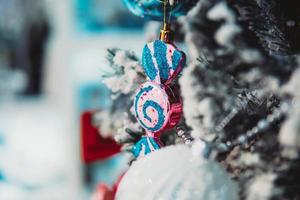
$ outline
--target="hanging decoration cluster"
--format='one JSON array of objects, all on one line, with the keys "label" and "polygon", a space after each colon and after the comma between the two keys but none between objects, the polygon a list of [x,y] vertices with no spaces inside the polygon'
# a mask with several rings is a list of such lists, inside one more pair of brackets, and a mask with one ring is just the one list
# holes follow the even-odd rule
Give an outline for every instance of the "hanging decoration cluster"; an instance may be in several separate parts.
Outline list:
[{"label": "hanging decoration cluster", "polygon": [[142,63],[145,73],[148,77],[148,81],[139,87],[134,98],[134,111],[138,122],[146,130],[146,136],[141,138],[132,149],[133,154],[137,157],[141,155],[145,155],[155,150],[160,148],[161,144],[159,138],[162,131],[175,127],[181,118],[182,110],[182,103],[177,84],[174,84],[177,77],[186,63],[185,54],[172,43],[172,34],[169,23],[167,23],[166,10],[167,4],[164,2],[164,9],[165,13],[163,30],[161,30],[160,39],[146,44],[143,50]]}]

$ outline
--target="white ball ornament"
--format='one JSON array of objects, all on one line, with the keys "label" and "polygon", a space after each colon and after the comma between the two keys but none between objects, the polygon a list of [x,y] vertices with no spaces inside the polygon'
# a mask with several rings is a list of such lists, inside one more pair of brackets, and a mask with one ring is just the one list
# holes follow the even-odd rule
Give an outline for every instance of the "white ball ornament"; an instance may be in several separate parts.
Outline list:
[{"label": "white ball ornament", "polygon": [[193,150],[187,146],[181,145],[176,145],[163,148],[141,158],[134,162],[122,179],[118,188],[116,196],[116,200],[202,200],[238,200],[238,188],[235,182],[230,178],[228,174],[218,163],[204,159],[199,153],[197,157],[192,151],[195,151],[195,147]]}]

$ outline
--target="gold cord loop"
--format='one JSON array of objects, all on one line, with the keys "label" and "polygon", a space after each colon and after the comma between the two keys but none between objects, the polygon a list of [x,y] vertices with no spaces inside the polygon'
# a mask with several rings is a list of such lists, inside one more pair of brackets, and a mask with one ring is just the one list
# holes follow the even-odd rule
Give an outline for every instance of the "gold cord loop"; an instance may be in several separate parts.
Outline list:
[{"label": "gold cord loop", "polygon": [[167,20],[167,17],[168,13],[167,13],[168,11],[167,10],[168,0],[165,0],[161,1],[163,4],[164,15],[163,24],[163,29],[161,29],[160,34],[160,40],[161,40],[168,43],[173,41],[173,36],[172,32],[170,28],[171,12],[172,7],[171,6],[170,12]]}]

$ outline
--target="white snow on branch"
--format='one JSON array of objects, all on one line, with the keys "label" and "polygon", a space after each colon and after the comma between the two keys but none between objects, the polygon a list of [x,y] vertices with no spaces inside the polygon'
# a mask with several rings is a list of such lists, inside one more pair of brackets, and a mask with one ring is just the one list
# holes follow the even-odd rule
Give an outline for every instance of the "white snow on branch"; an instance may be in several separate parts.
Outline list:
[{"label": "white snow on branch", "polygon": [[279,141],[280,143],[284,148],[283,154],[287,157],[292,158],[298,155],[298,150],[300,147],[300,97],[299,93],[300,89],[300,69],[299,69],[297,70],[296,70],[288,83],[282,87],[282,91],[283,93],[287,93],[293,96],[293,102],[291,110],[287,119],[283,124],[281,127],[279,135]]},{"label": "white snow on branch", "polygon": [[272,196],[273,195],[279,192],[273,185],[274,185],[274,181],[276,177],[276,175],[272,173],[265,173],[267,174],[263,174],[255,178],[250,185],[247,192],[248,192],[247,200],[267,200],[271,198]]},{"label": "white snow on branch", "polygon": [[231,46],[231,42],[234,36],[239,33],[241,32],[241,28],[235,23],[235,17],[234,12],[230,10],[225,2],[221,2],[213,7],[207,14],[207,17],[211,20],[216,21],[221,20],[225,20],[225,24],[221,26],[217,32],[215,34],[215,39],[220,45],[225,46]]},{"label": "white snow on branch", "polygon": [[119,92],[124,94],[128,94],[136,89],[143,79],[141,75],[142,71],[142,67],[140,66],[139,62],[128,58],[128,52],[124,51],[118,50],[113,58],[113,64],[115,68],[118,68],[119,73],[114,74],[104,78],[103,82],[107,85],[107,87],[111,89],[113,93],[115,93]]}]

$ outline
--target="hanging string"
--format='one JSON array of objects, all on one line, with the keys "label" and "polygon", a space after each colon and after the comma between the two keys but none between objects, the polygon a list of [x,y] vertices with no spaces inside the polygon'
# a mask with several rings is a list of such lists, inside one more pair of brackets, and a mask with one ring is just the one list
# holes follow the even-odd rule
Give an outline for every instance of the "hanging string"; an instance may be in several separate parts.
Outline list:
[{"label": "hanging string", "polygon": [[172,13],[173,5],[174,4],[170,4],[170,9],[169,13],[168,24],[170,24],[171,20]]},{"label": "hanging string", "polygon": [[169,2],[169,0],[159,0],[163,5],[163,26],[165,31],[167,29],[167,25],[171,23],[170,22],[171,20],[170,21],[171,15],[172,7],[171,5],[170,11],[171,12],[167,13],[167,6]]},{"label": "hanging string", "polygon": [[171,31],[170,29],[170,25],[171,19],[172,9],[174,2],[171,3],[170,0],[159,0],[159,2],[163,3],[163,27],[160,33],[160,40],[167,42],[171,42],[173,40],[173,36]]},{"label": "hanging string", "polygon": [[164,21],[163,21],[165,26],[166,23],[166,14],[167,10],[166,12],[167,4],[167,0],[164,0]]}]

